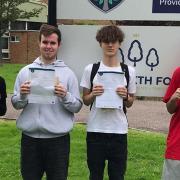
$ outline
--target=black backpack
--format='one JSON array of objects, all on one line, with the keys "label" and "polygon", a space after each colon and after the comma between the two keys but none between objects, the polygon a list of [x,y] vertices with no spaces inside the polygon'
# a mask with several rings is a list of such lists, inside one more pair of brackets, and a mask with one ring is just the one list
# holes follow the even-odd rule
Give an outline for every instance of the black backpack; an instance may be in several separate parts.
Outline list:
[{"label": "black backpack", "polygon": [[7,109],[6,102],[6,96],[7,98],[6,89],[6,85],[5,81],[1,76],[0,78],[0,116],[6,115],[5,114]]},{"label": "black backpack", "polygon": [[[93,80],[95,76],[98,71],[100,64],[100,62],[96,62],[98,63],[94,63],[92,67],[90,78],[91,86],[91,92],[92,90],[93,84]],[[128,88],[129,82],[129,70],[127,65],[123,63],[120,62],[121,67],[123,72],[125,73],[125,77],[127,82],[127,84],[126,88]],[[123,102],[123,110],[125,114],[126,112],[126,108]],[[91,103],[90,110],[92,106],[92,105]]]}]

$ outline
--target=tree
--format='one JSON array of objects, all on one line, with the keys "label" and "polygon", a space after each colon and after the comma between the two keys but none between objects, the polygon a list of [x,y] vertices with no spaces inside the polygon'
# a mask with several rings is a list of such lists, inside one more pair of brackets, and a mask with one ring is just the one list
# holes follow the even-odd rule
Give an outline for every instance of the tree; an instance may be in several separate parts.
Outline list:
[{"label": "tree", "polygon": [[0,0],[0,61],[2,56],[1,42],[2,42],[1,38],[4,33],[8,30],[9,22],[13,22],[19,19],[29,19],[31,17],[38,17],[38,16],[42,9],[36,9],[36,8],[29,11],[28,12],[22,9],[20,9],[20,5],[30,2],[30,0]]}]

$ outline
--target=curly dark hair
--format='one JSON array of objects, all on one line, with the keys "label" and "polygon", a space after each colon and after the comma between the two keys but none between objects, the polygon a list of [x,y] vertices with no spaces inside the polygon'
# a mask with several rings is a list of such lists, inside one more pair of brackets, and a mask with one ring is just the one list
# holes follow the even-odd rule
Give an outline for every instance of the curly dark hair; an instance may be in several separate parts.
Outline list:
[{"label": "curly dark hair", "polygon": [[44,35],[46,37],[54,33],[57,34],[58,38],[58,44],[60,44],[61,40],[61,34],[60,30],[56,27],[51,25],[46,24],[42,24],[40,28],[39,39],[40,42],[41,40],[41,35]]},{"label": "curly dark hair", "polygon": [[99,43],[104,42],[104,43],[108,43],[112,42],[113,43],[117,41],[119,41],[120,44],[122,42],[124,38],[124,34],[122,30],[116,26],[114,25],[108,25],[110,26],[105,26],[103,27],[99,30],[98,31],[96,35],[96,39]]}]

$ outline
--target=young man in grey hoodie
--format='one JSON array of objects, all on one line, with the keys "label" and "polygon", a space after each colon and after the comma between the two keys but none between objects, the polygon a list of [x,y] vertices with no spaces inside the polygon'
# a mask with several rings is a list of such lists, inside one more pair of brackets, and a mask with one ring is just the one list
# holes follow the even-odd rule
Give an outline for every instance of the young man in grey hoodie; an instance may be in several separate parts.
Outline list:
[{"label": "young man in grey hoodie", "polygon": [[[70,140],[69,133],[73,127],[74,117],[74,113],[76,113],[82,108],[82,102],[80,99],[78,82],[76,77],[69,67],[66,66],[62,60],[57,60],[56,58],[58,50],[61,44],[61,34],[59,29],[50,25],[42,25],[40,30],[39,39],[40,56],[33,63],[22,68],[17,76],[14,89],[14,94],[12,97],[12,103],[15,109],[23,109],[17,121],[17,127],[22,130],[21,147],[21,172],[24,180],[40,180],[45,172],[48,180],[66,180],[68,173],[68,167],[70,147]],[[46,70],[54,71],[57,79],[53,89],[55,96],[55,102],[51,104],[32,103],[28,102],[31,91],[31,82],[29,79],[30,68],[38,69],[42,69],[46,74]]]}]

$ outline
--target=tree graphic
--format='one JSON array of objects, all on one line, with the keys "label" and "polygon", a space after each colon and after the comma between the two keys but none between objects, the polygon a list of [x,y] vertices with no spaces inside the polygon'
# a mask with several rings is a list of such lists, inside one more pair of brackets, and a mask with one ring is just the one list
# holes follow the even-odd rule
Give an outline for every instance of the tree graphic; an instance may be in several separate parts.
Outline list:
[{"label": "tree graphic", "polygon": [[113,3],[113,1],[117,2],[118,0],[99,0],[99,5],[102,5],[103,3],[103,9],[104,11],[108,11],[109,9],[109,4],[112,5]]},{"label": "tree graphic", "polygon": [[157,66],[159,63],[159,57],[156,49],[152,48],[151,48],[148,53],[147,57],[146,58],[146,65],[150,67],[151,67],[151,71],[153,71],[153,68]]},{"label": "tree graphic", "polygon": [[142,60],[143,58],[143,51],[141,45],[141,44],[138,40],[134,40],[131,44],[128,52],[128,59],[133,62],[134,62],[134,66],[136,67],[136,63]]}]

